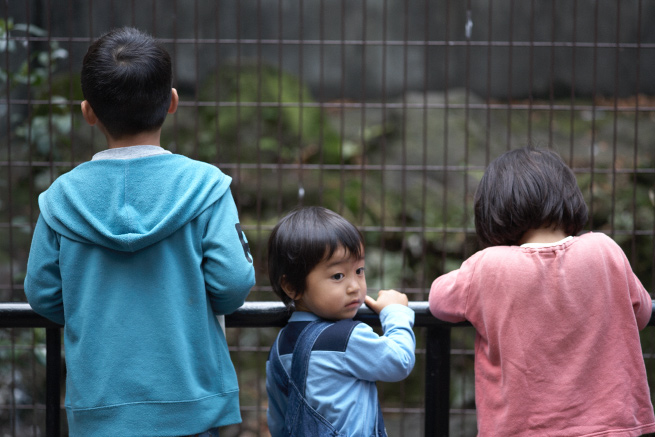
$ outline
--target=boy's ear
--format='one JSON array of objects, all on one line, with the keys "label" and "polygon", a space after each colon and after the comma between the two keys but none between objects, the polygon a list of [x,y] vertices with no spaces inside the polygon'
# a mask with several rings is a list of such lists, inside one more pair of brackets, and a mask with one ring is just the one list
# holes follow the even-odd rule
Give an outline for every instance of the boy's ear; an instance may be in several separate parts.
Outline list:
[{"label": "boy's ear", "polygon": [[287,277],[283,275],[280,281],[280,285],[283,290],[287,296],[293,300],[297,300],[297,298],[300,298],[289,283],[286,278]]},{"label": "boy's ear", "polygon": [[93,110],[91,106],[87,100],[83,100],[81,104],[81,108],[83,116],[85,120],[89,125],[94,126],[98,121],[98,119]]},{"label": "boy's ear", "polygon": [[168,111],[169,114],[173,114],[176,110],[179,102],[179,97],[175,88],[172,88],[171,97],[171,102]]}]

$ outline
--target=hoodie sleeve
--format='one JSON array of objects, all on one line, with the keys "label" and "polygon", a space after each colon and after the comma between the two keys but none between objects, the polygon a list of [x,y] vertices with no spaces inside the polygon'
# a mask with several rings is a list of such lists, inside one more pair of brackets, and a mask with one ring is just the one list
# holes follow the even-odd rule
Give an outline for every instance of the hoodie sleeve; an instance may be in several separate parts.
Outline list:
[{"label": "hoodie sleeve", "polygon": [[237,210],[231,193],[229,189],[212,207],[213,211],[202,239],[203,251],[203,269],[206,287],[214,314],[230,314],[243,305],[250,290],[255,283],[254,268],[250,251],[246,237],[240,226]]},{"label": "hoodie sleeve", "polygon": [[62,292],[62,282],[59,264],[59,241],[57,235],[46,223],[43,216],[39,216],[34,232],[28,261],[26,277],[24,283],[24,288],[27,299],[32,308],[39,314],[59,324],[64,324],[64,310]]}]

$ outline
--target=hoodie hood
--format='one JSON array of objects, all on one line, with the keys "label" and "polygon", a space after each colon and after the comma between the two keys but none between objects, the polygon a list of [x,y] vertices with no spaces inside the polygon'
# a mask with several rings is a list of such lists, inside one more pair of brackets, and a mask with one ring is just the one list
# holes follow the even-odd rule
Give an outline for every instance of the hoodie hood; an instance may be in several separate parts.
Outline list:
[{"label": "hoodie hood", "polygon": [[58,178],[39,198],[40,211],[47,224],[56,232],[75,241],[94,244],[120,251],[131,252],[140,250],[164,239],[182,227],[220,199],[229,189],[231,178],[212,165],[174,154],[164,154],[132,159],[108,159],[86,162]]}]

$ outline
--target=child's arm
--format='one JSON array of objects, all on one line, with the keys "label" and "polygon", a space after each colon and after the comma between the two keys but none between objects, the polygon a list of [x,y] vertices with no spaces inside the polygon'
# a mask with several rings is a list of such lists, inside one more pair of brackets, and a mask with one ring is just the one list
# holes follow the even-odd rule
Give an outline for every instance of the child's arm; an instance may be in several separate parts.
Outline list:
[{"label": "child's arm", "polygon": [[641,330],[647,326],[652,316],[652,300],[649,293],[643,286],[638,278],[632,271],[626,258],[625,260],[628,271],[628,285],[633,308],[638,327]]},{"label": "child's arm", "polygon": [[31,246],[24,285],[24,290],[28,301],[35,312],[59,324],[64,324],[64,310],[62,292],[62,281],[59,266],[59,242],[56,234],[46,223],[42,216],[39,216],[35,229]]},{"label": "child's arm", "polygon": [[213,207],[213,211],[202,240],[204,259],[203,266],[206,288],[209,295],[212,308],[215,314],[230,314],[243,305],[252,287],[255,283],[254,269],[246,238],[240,227],[238,213],[229,189],[216,203]]},{"label": "child's arm", "polygon": [[380,336],[369,326],[363,323],[356,326],[349,340],[345,356],[344,363],[349,371],[357,378],[370,381],[383,381],[392,382],[399,381],[407,377],[413,369],[415,362],[415,337],[412,329],[414,322],[414,311],[407,306],[407,296],[394,290],[382,290],[376,300],[367,296],[366,303],[374,311],[379,313],[384,335]]},{"label": "child's arm", "polygon": [[[595,248],[595,253],[600,254],[599,258],[604,260],[605,264],[612,266],[612,274],[608,274],[608,278],[611,283],[607,285],[614,290],[623,290],[626,285],[628,291],[637,324],[640,330],[644,329],[647,325],[652,315],[652,300],[650,295],[634,272],[624,251],[615,241],[605,234],[597,233],[597,240],[599,247]],[[604,268],[609,271],[609,267]]]},{"label": "child's arm", "polygon": [[434,280],[432,284],[429,296],[429,307],[432,315],[441,320],[453,323],[462,322],[466,320],[466,307],[471,279],[475,272],[477,264],[482,252],[478,252],[465,261],[460,268],[443,275]]},{"label": "child's arm", "polygon": [[627,283],[631,301],[638,327],[641,330],[647,326],[652,316],[652,300],[650,295],[636,275],[633,271],[624,251],[617,245],[617,253],[619,253],[622,259],[626,273],[626,277],[627,281],[619,279],[619,282]]}]

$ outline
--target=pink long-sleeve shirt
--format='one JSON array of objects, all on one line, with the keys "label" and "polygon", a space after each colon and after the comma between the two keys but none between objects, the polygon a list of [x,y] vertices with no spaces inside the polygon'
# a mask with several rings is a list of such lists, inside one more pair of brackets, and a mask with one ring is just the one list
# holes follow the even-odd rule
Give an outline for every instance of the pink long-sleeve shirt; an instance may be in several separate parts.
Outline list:
[{"label": "pink long-sleeve shirt", "polygon": [[636,436],[655,431],[655,422],[638,331],[647,325],[652,311],[651,297],[634,274],[621,248],[603,233],[589,233],[549,247],[531,248],[512,246],[496,246],[477,252],[462,264],[461,268],[437,278],[432,284],[429,300],[430,310],[435,317],[450,322],[470,321],[477,331],[475,346],[475,381],[479,436]]}]

